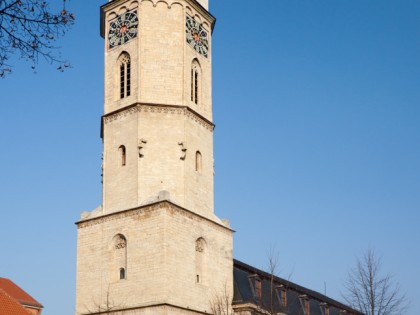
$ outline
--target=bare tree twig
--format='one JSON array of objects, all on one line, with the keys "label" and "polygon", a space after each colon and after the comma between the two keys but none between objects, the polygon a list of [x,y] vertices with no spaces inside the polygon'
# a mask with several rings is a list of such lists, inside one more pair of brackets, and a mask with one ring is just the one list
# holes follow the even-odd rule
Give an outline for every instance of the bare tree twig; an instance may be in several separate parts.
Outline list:
[{"label": "bare tree twig", "polygon": [[6,74],[11,72],[12,65],[9,62],[11,56],[16,55],[32,63],[32,68],[36,67],[40,56],[48,62],[58,64],[58,70],[62,71],[70,65],[63,60],[54,53],[58,48],[55,43],[60,36],[64,35],[69,28],[74,24],[74,15],[65,9],[66,0],[62,0],[62,9],[57,12],[52,12],[48,3],[46,0],[0,0],[0,77],[4,77]]},{"label": "bare tree twig", "polygon": [[373,249],[368,249],[362,258],[357,260],[356,268],[349,272],[345,285],[346,292],[342,294],[347,303],[353,307],[368,315],[398,315],[403,314],[407,307],[406,296],[402,293],[398,282],[394,281],[393,277],[389,274],[383,276],[380,272],[381,264],[381,259],[377,257]]}]

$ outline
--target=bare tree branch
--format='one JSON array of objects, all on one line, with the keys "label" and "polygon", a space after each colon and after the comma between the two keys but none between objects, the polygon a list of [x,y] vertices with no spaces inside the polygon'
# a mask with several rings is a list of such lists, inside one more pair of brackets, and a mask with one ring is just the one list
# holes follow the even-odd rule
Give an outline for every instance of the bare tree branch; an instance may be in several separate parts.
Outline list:
[{"label": "bare tree branch", "polygon": [[234,312],[232,308],[232,301],[233,297],[230,295],[225,284],[223,292],[218,293],[214,295],[213,299],[210,301],[210,305],[211,313],[214,315],[232,315],[235,313]]},{"label": "bare tree branch", "polygon": [[12,65],[8,61],[12,55],[18,55],[22,58],[32,63],[32,68],[34,68],[41,57],[50,63],[58,64],[58,70],[62,71],[69,65],[54,53],[58,48],[55,43],[59,37],[63,35],[74,24],[74,15],[66,10],[66,0],[62,0],[62,8],[57,12],[53,13],[50,8],[47,0],[0,0],[0,77],[4,77],[6,74],[11,72]]},{"label": "bare tree branch", "polygon": [[357,260],[356,268],[349,272],[345,285],[346,292],[342,294],[347,303],[354,308],[359,310],[367,315],[399,315],[403,314],[407,307],[407,303],[405,295],[401,291],[399,284],[395,282],[390,274],[384,276],[380,274],[381,260],[376,255],[374,249],[368,249],[362,258]]}]

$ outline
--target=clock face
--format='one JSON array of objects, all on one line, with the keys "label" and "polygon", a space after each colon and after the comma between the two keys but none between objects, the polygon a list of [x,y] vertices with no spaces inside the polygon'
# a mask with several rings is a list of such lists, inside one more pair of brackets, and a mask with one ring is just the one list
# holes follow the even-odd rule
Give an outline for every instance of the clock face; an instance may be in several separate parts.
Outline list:
[{"label": "clock face", "polygon": [[131,39],[137,37],[138,19],[137,14],[133,11],[122,14],[110,22],[109,29],[108,40],[109,44],[109,48],[113,48],[117,46],[121,45],[125,43]]},{"label": "clock face", "polygon": [[208,57],[209,44],[208,39],[208,34],[201,24],[199,24],[196,20],[191,17],[187,15],[186,24],[186,37],[187,43],[203,56]]}]

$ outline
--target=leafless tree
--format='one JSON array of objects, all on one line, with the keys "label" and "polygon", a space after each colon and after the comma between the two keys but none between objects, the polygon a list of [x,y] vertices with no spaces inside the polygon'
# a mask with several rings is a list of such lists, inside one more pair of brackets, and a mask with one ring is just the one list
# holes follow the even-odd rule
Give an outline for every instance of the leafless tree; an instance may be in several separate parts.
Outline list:
[{"label": "leafless tree", "polygon": [[233,297],[231,296],[230,295],[227,289],[226,284],[223,291],[224,292],[220,292],[214,295],[213,299],[210,301],[210,305],[211,313],[214,315],[233,315],[234,313],[232,307],[232,301]]},{"label": "leafless tree", "polygon": [[86,309],[88,310],[86,314],[93,315],[109,315],[114,313],[118,310],[124,307],[122,306],[124,305],[116,305],[113,300],[112,300],[110,291],[110,287],[108,286],[106,293],[105,301],[102,303],[96,302],[96,300],[93,304],[93,307],[90,308],[85,306]]},{"label": "leafless tree", "polygon": [[347,303],[354,308],[359,310],[367,315],[402,315],[407,307],[406,296],[402,293],[399,285],[390,274],[382,275],[380,271],[381,267],[381,260],[376,255],[374,249],[368,249],[362,258],[357,260],[356,267],[349,272],[345,286],[346,291],[342,294]]},{"label": "leafless tree", "polygon": [[275,278],[278,274],[279,270],[279,255],[277,251],[274,247],[271,247],[267,255],[268,261],[268,263],[267,270],[270,276],[270,288],[269,306],[269,310],[270,314],[277,314],[279,310],[278,309],[278,304],[275,303],[276,295],[277,295],[276,288]]},{"label": "leafless tree", "polygon": [[66,0],[61,0],[62,6],[57,12],[53,12],[47,0],[0,0],[0,77],[4,77],[6,74],[11,72],[12,65],[8,62],[11,56],[16,55],[32,63],[33,69],[38,62],[41,56],[48,62],[57,64],[60,71],[70,66],[52,51],[57,49],[56,40],[65,33],[74,22],[74,15],[65,8]]}]

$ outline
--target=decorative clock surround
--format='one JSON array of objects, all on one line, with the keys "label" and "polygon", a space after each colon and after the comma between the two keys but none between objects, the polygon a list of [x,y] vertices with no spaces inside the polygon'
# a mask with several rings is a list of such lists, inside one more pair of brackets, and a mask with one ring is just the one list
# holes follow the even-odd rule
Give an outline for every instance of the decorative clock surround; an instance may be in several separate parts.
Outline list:
[{"label": "decorative clock surround", "polygon": [[110,50],[111,49],[118,46],[123,44],[136,37],[138,28],[138,19],[136,11],[131,11],[120,15],[110,22],[109,26],[108,41]]},{"label": "decorative clock surround", "polygon": [[186,17],[186,39],[187,43],[199,53],[207,58],[208,56],[209,44],[208,37],[208,33],[200,23],[199,23],[193,18],[188,15]]}]

